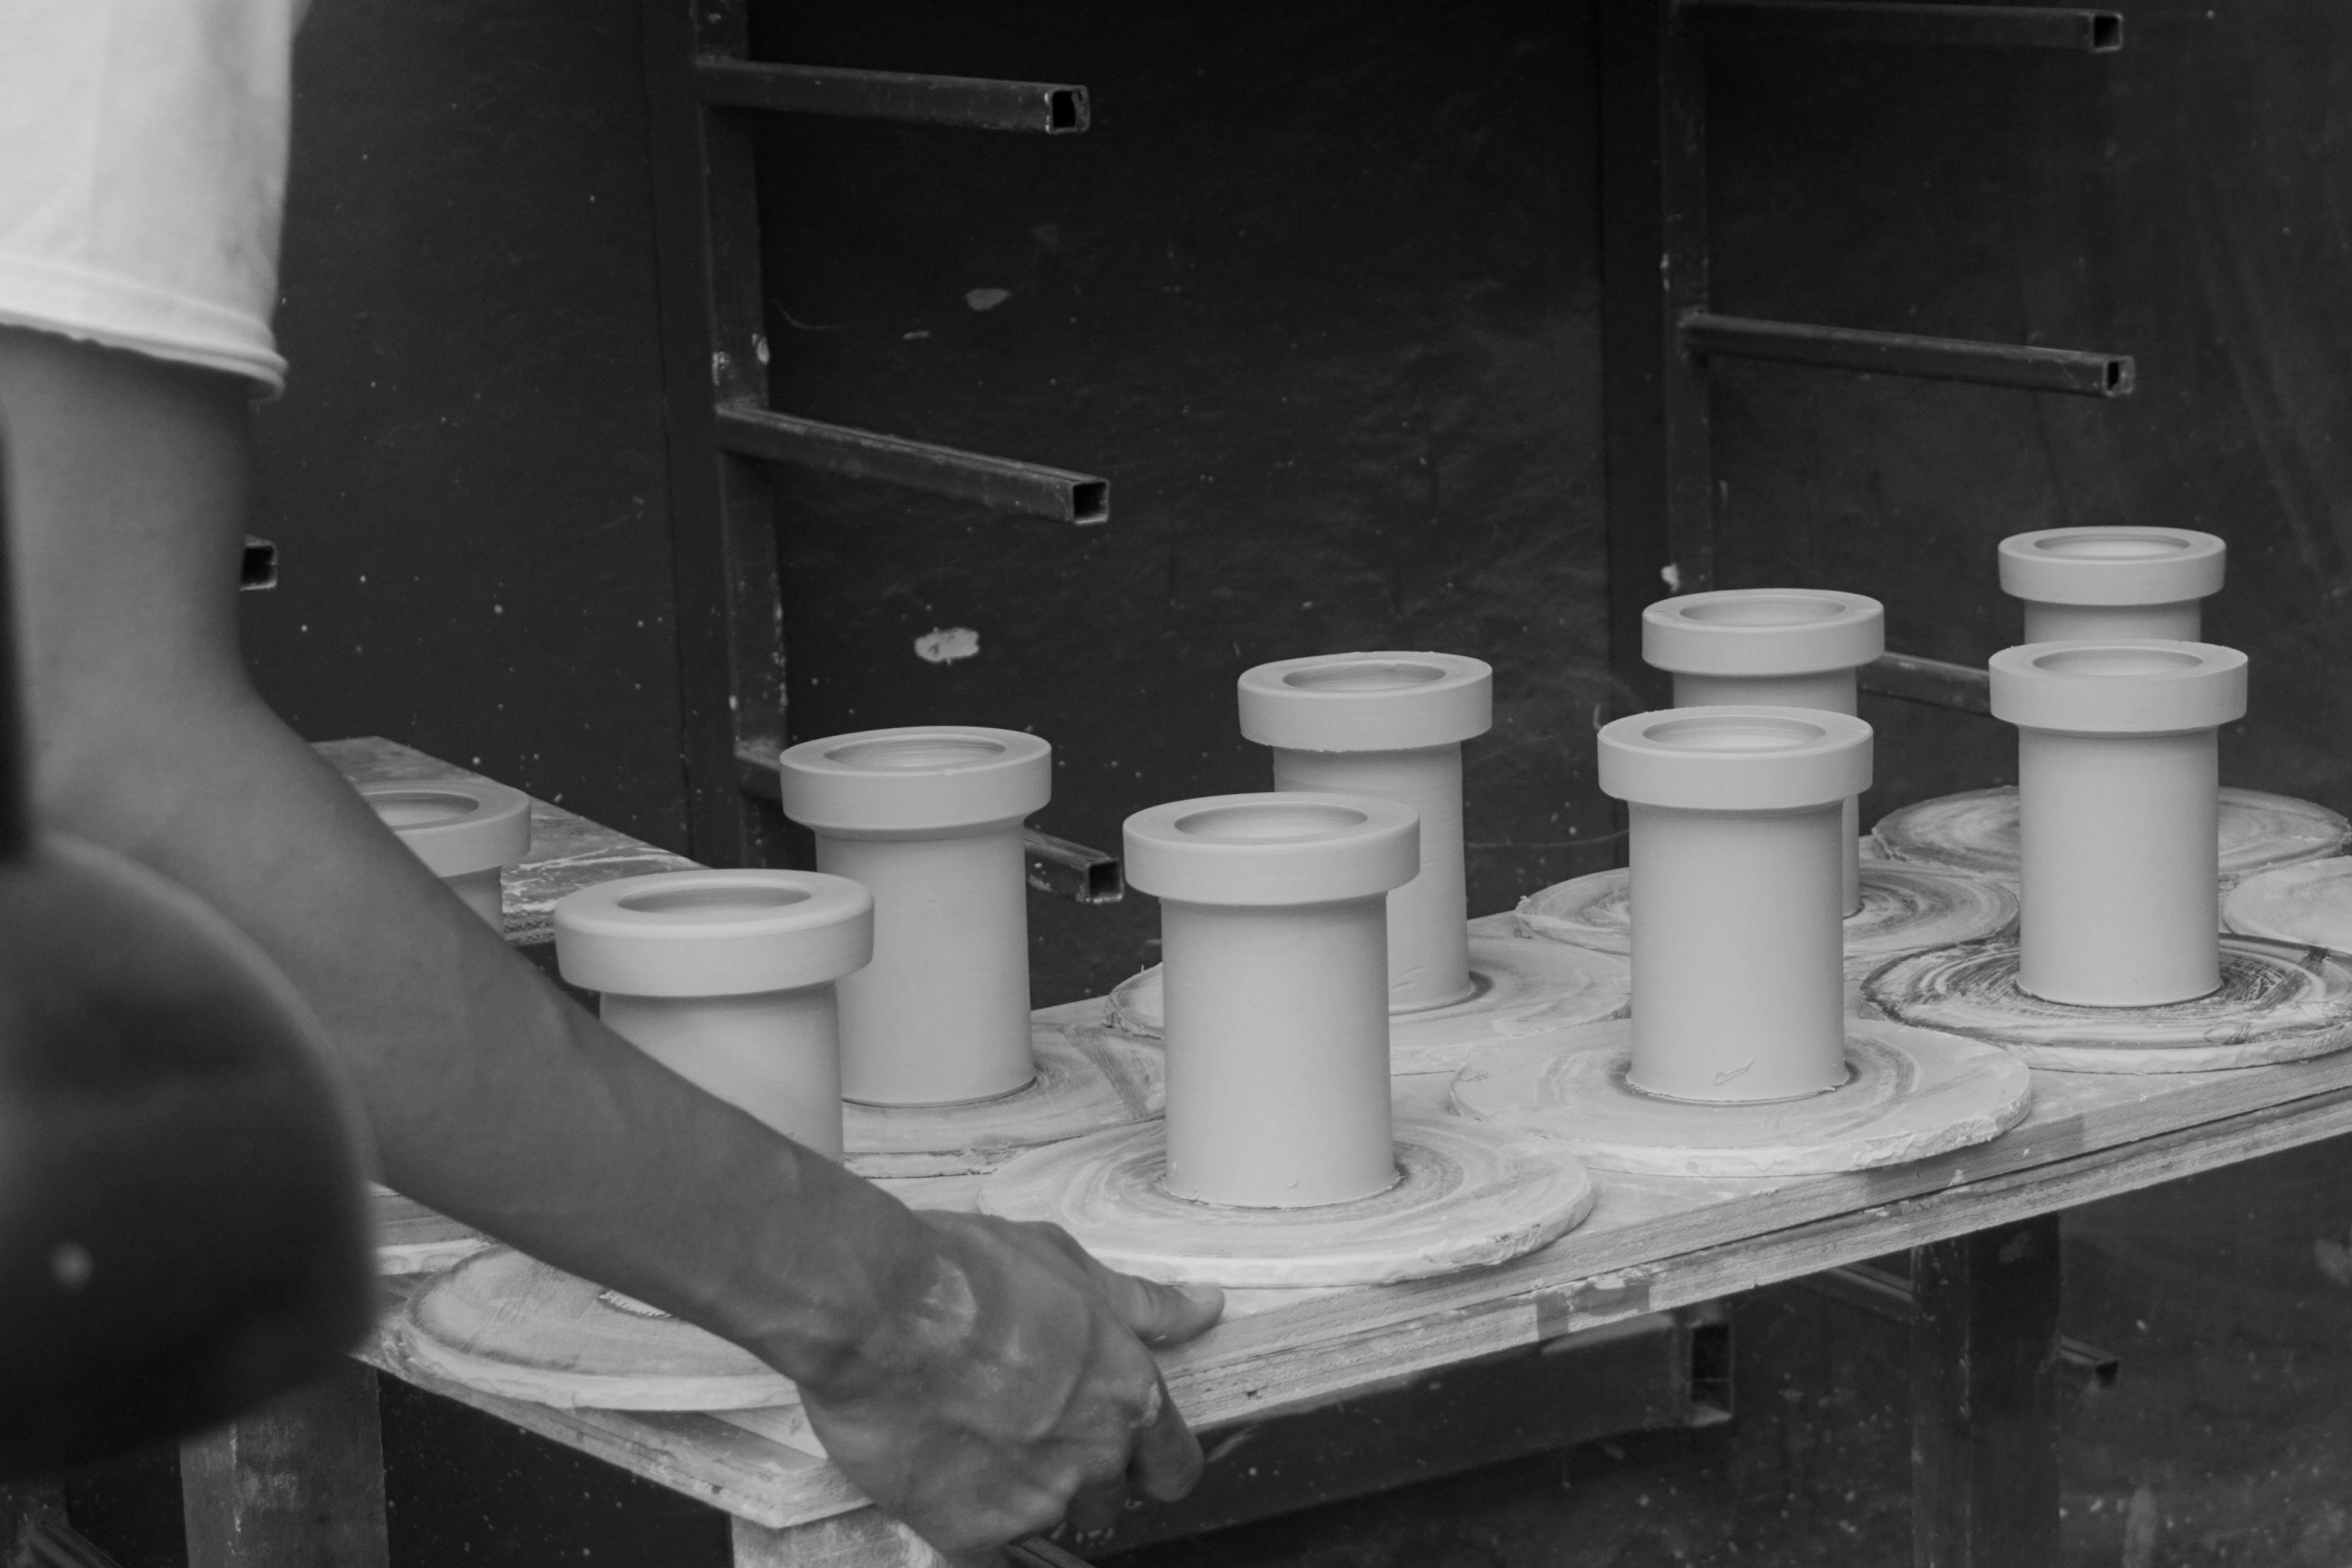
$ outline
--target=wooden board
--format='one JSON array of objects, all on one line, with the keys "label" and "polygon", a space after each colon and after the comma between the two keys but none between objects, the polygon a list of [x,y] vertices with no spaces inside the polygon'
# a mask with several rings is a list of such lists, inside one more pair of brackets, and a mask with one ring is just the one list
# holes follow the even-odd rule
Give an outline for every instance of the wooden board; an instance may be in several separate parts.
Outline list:
[{"label": "wooden board", "polygon": [[2225,931],[2352,954],[2352,858],[2336,857],[2264,870],[2240,882],[2226,894],[2221,909]]},{"label": "wooden board", "polygon": [[1664,1176],[1748,1178],[1831,1173],[1906,1163],[1989,1141],[2023,1118],[2031,1099],[2031,1073],[2022,1062],[2000,1049],[1953,1036],[1885,1022],[1853,1020],[1847,1030],[1849,1081],[1838,1089],[1801,1099],[1752,1104],[1693,1104],[1641,1093],[1625,1081],[1632,1052],[1632,1020],[1616,1020],[1486,1047],[1452,1084],[1452,1104],[1463,1114],[1544,1134],[1594,1168]]},{"label": "wooden board", "polygon": [[797,1404],[794,1385],[746,1351],[707,1332],[504,1247],[482,1251],[428,1281],[411,1297],[394,1332],[404,1358],[444,1379],[514,1399],[562,1407],[715,1411]]},{"label": "wooden board", "polygon": [[[629,837],[535,798],[531,802],[532,846],[521,862],[508,869],[501,882],[505,937],[515,946],[531,946],[553,942],[551,914],[554,904],[572,891],[620,877],[695,868],[697,862]],[[321,742],[313,748],[354,784],[450,780],[484,780],[486,777],[379,737]]]},{"label": "wooden board", "polygon": [[493,1244],[479,1232],[388,1188],[374,1186],[369,1195],[369,1212],[376,1236],[379,1272],[388,1275],[421,1274],[443,1270]]},{"label": "wooden board", "polygon": [[[1939,797],[1903,808],[1878,821],[1873,834],[1885,852],[1896,860],[1950,866],[2015,881],[2019,861],[2018,796],[2013,785]],[[2227,787],[2221,789],[2221,874],[2225,883],[2267,867],[2342,853],[2352,831],[2345,817],[2316,804],[2258,790]]]},{"label": "wooden board", "polygon": [[1108,1266],[1151,1278],[1257,1288],[1382,1284],[1499,1263],[1549,1242],[1581,1220],[1593,1205],[1592,1183],[1580,1165],[1545,1139],[1446,1115],[1400,1116],[1394,1133],[1400,1179],[1385,1192],[1349,1202],[1297,1208],[1232,1208],[1176,1198],[1160,1185],[1165,1163],[1165,1124],[1145,1124],[1033,1151],[995,1172],[981,1189],[982,1213],[1059,1224]]},{"label": "wooden board", "polygon": [[[1473,922],[1469,954],[1477,993],[1465,1001],[1446,1007],[1391,1015],[1391,1066],[1393,1074],[1453,1073],[1486,1043],[1623,1015],[1631,997],[1630,967],[1613,955],[1522,936],[1510,930],[1505,916],[1502,931]],[[1154,967],[1121,983],[1108,1000],[1105,1015],[1113,1027],[1136,1038],[1159,1040],[1164,1013],[1160,969]]]},{"label": "wooden board", "polygon": [[2052,1002],[2022,992],[2018,984],[2018,946],[2009,938],[1896,959],[1864,983],[1866,1001],[1891,1019],[1994,1042],[2038,1068],[2054,1071],[2174,1073],[2261,1066],[2332,1053],[2352,1045],[2352,962],[2317,949],[2228,935],[2221,938],[2222,985],[2210,996],[2159,1007],[2113,1009]]},{"label": "wooden board", "polygon": [[[2015,889],[1998,879],[1945,867],[1869,860],[1860,868],[1864,907],[1844,920],[1844,955],[1848,973],[1854,978],[1903,954],[2001,935],[2013,926],[2019,907]],[[1552,885],[1523,899],[1514,915],[1521,934],[1622,955],[1631,951],[1630,872],[1619,867]]]},{"label": "wooden board", "polygon": [[1029,1085],[1013,1094],[978,1103],[936,1106],[883,1107],[845,1103],[844,1127],[847,1167],[859,1175],[878,1178],[939,1177],[985,1173],[1028,1148],[1108,1128],[1129,1124],[1159,1114],[1163,1097],[1162,1056],[1158,1050],[1097,1024],[1040,1019],[1032,1026],[1038,1073]]}]

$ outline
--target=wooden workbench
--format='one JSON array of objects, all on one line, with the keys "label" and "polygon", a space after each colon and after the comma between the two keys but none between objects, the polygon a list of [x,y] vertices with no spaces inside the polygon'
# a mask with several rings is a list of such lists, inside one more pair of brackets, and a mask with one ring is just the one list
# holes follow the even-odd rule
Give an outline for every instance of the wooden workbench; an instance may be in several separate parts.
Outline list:
[{"label": "wooden workbench", "polygon": [[[1854,1175],[1742,1183],[1600,1176],[1601,1199],[1588,1222],[1539,1253],[1470,1275],[1372,1289],[1233,1293],[1226,1320],[1202,1339],[1161,1357],[1171,1393],[1195,1428],[1214,1428],[1322,1404],[1425,1372],[1905,1249],[1914,1249],[1915,1515],[1921,1563],[2011,1567],[2055,1559],[2057,1479],[2053,1395],[2059,1296],[2057,1214],[2064,1208],[2352,1130],[2352,1052],[2287,1066],[2176,1076],[2035,1075],[2035,1103],[2025,1123],[1991,1144],[1910,1166]],[[929,1550],[867,1505],[832,1466],[715,1416],[561,1410],[483,1395],[424,1376],[379,1342],[364,1357],[383,1371],[709,1503],[731,1516],[737,1563],[927,1564]],[[510,890],[509,936],[529,936],[556,895],[592,881],[682,862],[543,805],[535,818],[551,828]],[[373,741],[324,748],[354,777],[431,777],[431,759]],[[1443,1103],[1445,1078],[1399,1079],[1399,1103]],[[1045,1010],[1052,1017],[1092,1016],[1103,1005],[1094,999]],[[192,1562],[206,1561],[193,1531],[203,1511],[191,1498]],[[1507,930],[1507,916],[1492,916],[1473,926]]]}]

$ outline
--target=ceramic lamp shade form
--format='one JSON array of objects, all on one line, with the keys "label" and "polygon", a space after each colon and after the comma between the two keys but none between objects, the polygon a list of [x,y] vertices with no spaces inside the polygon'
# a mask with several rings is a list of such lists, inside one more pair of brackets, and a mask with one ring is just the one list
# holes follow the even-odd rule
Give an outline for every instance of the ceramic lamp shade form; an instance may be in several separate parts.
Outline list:
[{"label": "ceramic lamp shade form", "polygon": [[2043,1000],[2096,1007],[2145,1007],[2201,997],[2220,987],[2218,727],[2246,712],[2245,655],[2211,644],[2170,641],[2084,641],[2027,645],[2002,651],[1990,661],[1991,711],[2019,728],[2021,988]]},{"label": "ceramic lamp shade form", "polygon": [[1871,728],[1859,718],[1818,709],[1713,706],[1638,715],[1608,725],[1599,735],[1601,788],[1629,804],[1633,1038],[1628,1081],[1646,1093],[1699,1103],[1766,1101],[1815,1093],[1842,1083],[1846,1076],[1843,952],[1844,834],[1843,803],[1870,783]]},{"label": "ceramic lamp shade form", "polygon": [[825,873],[772,870],[698,870],[614,880],[569,894],[553,910],[558,965],[566,981],[601,993],[600,1015],[614,1030],[678,1074],[830,1159],[843,1156],[837,981],[866,965],[874,947],[873,900],[862,885]]},{"label": "ceramic lamp shade form", "polygon": [[502,929],[501,872],[528,854],[531,840],[530,800],[522,791],[488,780],[462,779],[425,783],[392,782],[361,785],[358,791],[378,816],[454,894],[494,929]]},{"label": "ceramic lamp shade form", "polygon": [[2141,526],[2103,526],[2042,530],[2009,537],[1998,548],[2001,590],[2023,601],[2025,644],[2077,640],[2198,640],[2201,634],[2201,601],[2222,588],[2227,545],[2214,535],[2193,530]]},{"label": "ceramic lamp shade form", "polygon": [[1342,1203],[1384,1190],[1396,1181],[1390,1109],[1387,896],[1421,869],[1418,821],[1411,808],[1379,798],[1289,791],[1207,798],[1160,806],[1129,817],[1123,829],[1128,880],[1161,901],[1165,1008],[1167,1191],[1203,1204],[1270,1208]]},{"label": "ceramic lamp shade form", "polygon": [[1424,652],[1370,652],[1292,659],[1255,667],[1237,683],[1240,722],[1244,737],[1272,747],[1276,790],[1365,795],[1395,800],[1411,808],[1421,819],[1421,862],[1415,876],[1387,899],[1391,1009],[1401,1013],[1444,1007],[1472,996],[1464,847],[1463,741],[1486,732],[1492,722],[1492,667],[1475,657]]},{"label": "ceramic lamp shade form", "polygon": [[[1752,706],[1819,709],[1850,716],[1858,713],[1857,671],[1885,653],[1884,610],[1878,601],[1858,594],[1816,590],[1760,589],[1720,591],[1664,600],[1643,610],[1644,662],[1673,675],[1675,706]],[[1843,909],[1851,915],[1862,909],[1858,802],[1850,800],[1843,814],[1846,847],[1842,887]]]},{"label": "ceramic lamp shade form", "polygon": [[819,869],[865,884],[875,901],[874,962],[840,985],[845,1094],[853,1102],[892,1107],[978,1102],[1013,1092],[1031,1082],[1035,1071],[1031,1041],[1024,820],[1051,799],[1052,748],[1027,732],[943,726],[871,730],[806,742],[785,750],[778,759],[784,813],[814,831]]}]

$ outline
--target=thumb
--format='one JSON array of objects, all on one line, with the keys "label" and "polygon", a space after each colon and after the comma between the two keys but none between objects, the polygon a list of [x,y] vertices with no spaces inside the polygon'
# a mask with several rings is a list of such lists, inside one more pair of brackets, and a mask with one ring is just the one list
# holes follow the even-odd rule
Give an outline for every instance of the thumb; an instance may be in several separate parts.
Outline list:
[{"label": "thumb", "polygon": [[1218,1321],[1223,1307],[1223,1291],[1212,1284],[1171,1285],[1102,1268],[1097,1282],[1106,1300],[1125,1325],[1148,1345],[1173,1345],[1193,1339]]}]

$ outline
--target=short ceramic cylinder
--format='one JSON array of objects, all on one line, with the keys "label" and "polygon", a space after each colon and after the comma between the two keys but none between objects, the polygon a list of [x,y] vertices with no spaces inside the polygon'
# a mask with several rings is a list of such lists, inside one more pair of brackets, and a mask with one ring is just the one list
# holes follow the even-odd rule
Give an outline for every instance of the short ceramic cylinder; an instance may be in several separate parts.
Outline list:
[{"label": "short ceramic cylinder", "polygon": [[1492,670],[1485,662],[1466,656],[1423,652],[1373,652],[1292,659],[1255,667],[1239,681],[1240,721],[1244,737],[1271,747],[1276,790],[1370,795],[1412,807],[1421,820],[1421,866],[1415,877],[1388,898],[1390,1007],[1400,1013],[1445,1006],[1471,996],[1464,849],[1462,742],[1491,727]]},{"label": "short ceramic cylinder", "polygon": [[969,1103],[998,1097],[1024,1088],[1035,1073],[1031,1040],[1024,820],[1051,799],[1052,750],[1047,742],[1025,732],[945,726],[877,729],[803,743],[782,753],[780,769],[784,814],[814,831],[818,868],[862,883],[875,899],[874,962],[841,983],[844,1092],[853,1102],[886,1106]]},{"label": "short ceramic cylinder", "polygon": [[1991,711],[2019,727],[2020,987],[2046,1000],[2100,1007],[2151,1007],[2206,995],[2219,987],[2218,727],[2244,715],[2246,658],[2235,651],[2200,643],[2143,640],[2032,644],[2004,650],[1990,660]]},{"label": "short ceramic cylinder", "polygon": [[841,1085],[836,982],[867,964],[873,949],[873,900],[857,883],[823,873],[774,870],[696,870],[620,879],[569,894],[553,910],[559,970],[568,982],[600,992],[600,1015],[617,1033],[683,1077],[830,1159],[842,1156]]},{"label": "short ceramic cylinder", "polygon": [[437,780],[427,782],[387,782],[361,785],[360,793],[409,849],[472,910],[494,929],[503,929],[501,872],[529,852],[531,832],[529,798],[520,791],[488,780]]},{"label": "short ceramic cylinder", "polygon": [[2226,560],[2226,543],[2212,534],[2177,528],[2133,526],[2104,526],[2041,530],[2005,538],[1998,549],[2001,590],[2023,601],[2025,644],[2077,640],[2198,640],[2201,634],[2200,601],[2222,587]]},{"label": "short ceramic cylinder", "polygon": [[[1673,674],[1675,706],[1748,706],[1812,708],[1849,715],[1858,713],[1857,670],[1884,653],[1884,611],[1879,601],[1863,595],[1826,591],[1762,589],[1721,591],[1673,598],[1652,604],[1643,612],[1644,662]],[[1846,843],[1842,897],[1845,914],[1861,909],[1859,802],[1849,800],[1843,815]]]},{"label": "short ceramic cylinder", "polygon": [[1836,1087],[1845,1080],[1842,873],[1844,801],[1869,786],[1872,730],[1857,717],[1818,709],[1710,706],[1632,716],[1600,731],[1600,788],[1629,804],[1633,1049],[1629,1082],[1644,1092],[1699,1103],[1787,1100]]},{"label": "short ceramic cylinder", "polygon": [[1297,1207],[1348,1201],[1384,1190],[1394,1183],[1389,1064],[1387,897],[1421,868],[1417,818],[1409,806],[1372,797],[1288,791],[1208,798],[1164,805],[1130,816],[1123,831],[1128,881],[1161,900],[1168,1191],[1199,1202],[1248,1207]]}]

